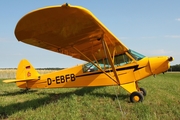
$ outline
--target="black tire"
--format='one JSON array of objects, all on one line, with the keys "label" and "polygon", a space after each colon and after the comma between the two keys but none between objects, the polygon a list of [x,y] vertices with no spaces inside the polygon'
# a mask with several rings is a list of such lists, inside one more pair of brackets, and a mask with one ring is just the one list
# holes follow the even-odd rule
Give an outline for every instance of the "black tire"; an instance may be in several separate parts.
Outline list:
[{"label": "black tire", "polygon": [[139,88],[141,93],[144,95],[142,96],[146,96],[147,94],[146,90],[143,88]]},{"label": "black tire", "polygon": [[130,97],[130,101],[133,103],[138,102],[142,102],[144,100],[144,96],[139,92],[135,91],[136,92],[131,93]]}]

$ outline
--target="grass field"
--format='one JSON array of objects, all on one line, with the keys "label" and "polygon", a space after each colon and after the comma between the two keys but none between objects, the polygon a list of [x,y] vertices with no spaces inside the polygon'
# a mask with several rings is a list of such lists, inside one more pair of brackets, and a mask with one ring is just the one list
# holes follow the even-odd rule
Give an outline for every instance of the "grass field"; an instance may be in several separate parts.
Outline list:
[{"label": "grass field", "polygon": [[[117,86],[101,87],[81,88],[57,89],[33,89],[26,93],[24,93],[18,88],[13,84],[8,84],[2,83],[2,80],[0,80],[0,119],[17,120],[61,120],[59,119],[68,120],[126,120],[176,120],[180,119],[180,73],[167,73],[164,75],[162,74],[157,76],[154,78],[153,76],[140,81],[139,85],[147,90],[147,95],[142,103],[129,103],[129,96],[127,92],[121,88],[119,90]],[[117,100],[116,93],[119,95]]]}]

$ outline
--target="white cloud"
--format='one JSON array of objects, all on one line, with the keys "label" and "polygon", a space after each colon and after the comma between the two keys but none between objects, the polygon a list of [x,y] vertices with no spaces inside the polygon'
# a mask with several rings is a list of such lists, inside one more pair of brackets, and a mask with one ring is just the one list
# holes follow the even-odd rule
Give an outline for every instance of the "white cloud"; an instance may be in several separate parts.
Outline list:
[{"label": "white cloud", "polygon": [[180,21],[180,18],[175,19],[178,21]]},{"label": "white cloud", "polygon": [[174,52],[173,51],[169,51],[162,49],[157,49],[155,50],[143,50],[142,53],[148,56],[159,56],[166,55],[170,55]]},{"label": "white cloud", "polygon": [[155,54],[161,54],[159,55],[163,54],[162,55],[171,53],[171,51],[167,51],[163,49],[157,49],[159,50],[154,50],[152,51],[154,55]]},{"label": "white cloud", "polygon": [[167,35],[164,37],[171,38],[175,38],[173,39],[177,38],[180,38],[180,35]]},{"label": "white cloud", "polygon": [[0,38],[0,42],[8,42],[11,41],[5,38]]},{"label": "white cloud", "polygon": [[7,41],[3,38],[0,38],[0,42]]},{"label": "white cloud", "polygon": [[154,39],[158,37],[153,36],[147,36],[145,37],[141,37],[141,39]]}]

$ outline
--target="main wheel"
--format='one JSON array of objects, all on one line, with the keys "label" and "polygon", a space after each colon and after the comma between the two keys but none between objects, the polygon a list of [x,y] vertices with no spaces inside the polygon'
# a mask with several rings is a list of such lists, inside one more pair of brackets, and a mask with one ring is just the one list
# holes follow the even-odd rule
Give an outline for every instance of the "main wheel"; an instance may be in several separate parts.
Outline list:
[{"label": "main wheel", "polygon": [[146,90],[143,88],[138,88],[140,89],[139,93],[140,91],[143,95],[144,96],[148,95],[147,94]]},{"label": "main wheel", "polygon": [[136,92],[131,93],[130,97],[130,101],[134,103],[135,102],[142,102],[144,100],[144,96],[139,92],[135,91]]}]

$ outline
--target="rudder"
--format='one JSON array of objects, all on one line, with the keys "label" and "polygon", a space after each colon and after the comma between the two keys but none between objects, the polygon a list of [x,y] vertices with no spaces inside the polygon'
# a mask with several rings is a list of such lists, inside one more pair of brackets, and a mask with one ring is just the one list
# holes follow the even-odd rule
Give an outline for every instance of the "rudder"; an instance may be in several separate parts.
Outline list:
[{"label": "rudder", "polygon": [[[21,60],[18,66],[16,74],[16,80],[22,80],[35,79],[39,79],[40,75],[31,64],[28,60],[24,59],[22,60]],[[22,82],[16,82],[16,84],[19,88],[20,87],[24,88],[26,86],[24,86],[26,81]]]}]

